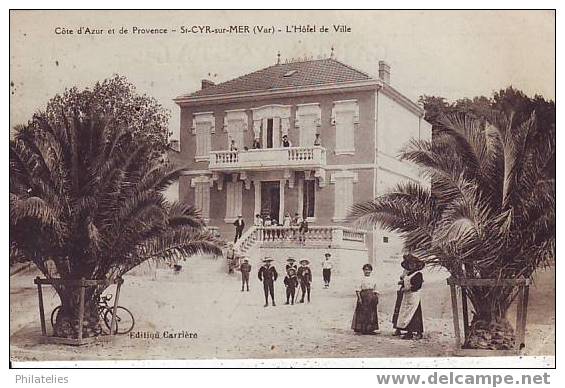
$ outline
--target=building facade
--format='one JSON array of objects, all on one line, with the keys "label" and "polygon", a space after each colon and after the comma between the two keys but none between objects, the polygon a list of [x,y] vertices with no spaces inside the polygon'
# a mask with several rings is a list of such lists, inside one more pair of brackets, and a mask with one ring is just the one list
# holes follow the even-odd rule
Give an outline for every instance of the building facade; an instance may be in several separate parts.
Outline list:
[{"label": "building facade", "polygon": [[[234,228],[232,224],[238,215],[243,215],[248,227],[252,226],[256,214],[282,222],[285,215],[298,213],[314,226],[348,226],[347,215],[352,204],[374,198],[402,180],[411,180],[425,183],[413,165],[398,160],[397,155],[410,139],[430,139],[431,127],[423,118],[424,112],[419,106],[395,90],[390,84],[390,67],[382,61],[378,63],[378,76],[373,77],[332,58],[296,62],[280,63],[217,85],[207,80],[202,80],[202,88],[196,92],[174,98],[181,110],[180,123],[180,147],[176,160],[190,170],[178,181],[179,199],[195,205],[210,226],[217,227],[226,239],[233,239]],[[400,252],[401,242],[389,233],[376,230],[366,241],[371,256],[389,258]],[[283,141],[285,135],[291,144],[286,146]]]}]

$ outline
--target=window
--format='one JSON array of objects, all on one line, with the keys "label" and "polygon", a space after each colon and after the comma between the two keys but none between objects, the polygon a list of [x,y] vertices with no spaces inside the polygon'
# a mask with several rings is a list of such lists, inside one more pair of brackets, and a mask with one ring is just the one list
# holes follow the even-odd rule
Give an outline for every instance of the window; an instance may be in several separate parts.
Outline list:
[{"label": "window", "polygon": [[387,236],[383,236],[383,243],[388,243],[389,242],[389,238]]},{"label": "window", "polygon": [[315,217],[315,180],[303,180],[303,201],[302,218],[311,218]]},{"label": "window", "polygon": [[307,104],[301,104],[297,105],[295,125],[299,130],[300,140],[299,146],[304,147],[312,147],[321,122],[321,111],[318,103],[311,103]]},{"label": "window", "polygon": [[208,177],[202,176],[203,177],[192,178],[191,185],[194,189],[194,200],[195,206],[200,212],[201,216],[205,222],[209,222],[210,200],[210,181]]},{"label": "window", "polygon": [[276,148],[280,147],[280,139],[289,132],[290,126],[290,121],[291,105],[282,105],[274,104],[272,105],[267,105],[255,108],[252,107],[254,136],[257,139],[261,139],[261,144],[263,148]]},{"label": "window", "polygon": [[357,100],[345,100],[343,101],[335,101],[332,113],[332,123],[335,127],[336,133],[336,142],[335,153],[336,155],[345,154],[354,154],[355,150],[355,130],[359,120],[359,112]]},{"label": "window", "polygon": [[195,161],[205,161],[209,160],[209,156],[211,149],[211,134],[214,133],[215,120],[212,112],[204,112],[200,113],[194,113],[193,120],[192,132],[195,137]]},{"label": "window", "polygon": [[242,208],[242,194],[243,182],[233,179],[228,182],[226,186],[226,211],[225,222],[230,223],[234,222],[238,215],[241,214]]},{"label": "window", "polygon": [[208,159],[211,148],[211,138],[209,128],[209,126],[204,123],[197,124],[195,129],[196,141],[196,152],[195,157],[197,161],[202,161]]},{"label": "window", "polygon": [[291,70],[287,72],[282,76],[285,77],[290,77],[297,73],[299,71],[297,70]]},{"label": "window", "polygon": [[343,222],[347,219],[348,212],[353,204],[353,183],[358,182],[357,174],[349,171],[340,171],[332,174],[331,183],[335,183],[334,212],[333,222]]},{"label": "window", "polygon": [[266,136],[266,148],[273,148],[274,143],[273,134],[274,136],[273,129],[273,119],[271,118],[272,119],[267,119]]},{"label": "window", "polygon": [[245,146],[244,141],[244,131],[247,130],[248,122],[247,113],[243,110],[232,110],[226,111],[226,115],[224,118],[224,125],[225,131],[228,133],[227,148],[228,150],[233,139],[237,148],[241,150]]}]

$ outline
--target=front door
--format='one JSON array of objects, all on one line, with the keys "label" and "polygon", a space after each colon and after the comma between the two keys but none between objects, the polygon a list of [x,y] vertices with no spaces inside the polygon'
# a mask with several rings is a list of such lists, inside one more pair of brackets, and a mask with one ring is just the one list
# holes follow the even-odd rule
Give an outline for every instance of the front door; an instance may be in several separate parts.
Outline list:
[{"label": "front door", "polygon": [[280,183],[276,181],[265,181],[261,183],[261,214],[264,219],[267,216],[280,222],[278,219],[279,214],[280,200]]}]

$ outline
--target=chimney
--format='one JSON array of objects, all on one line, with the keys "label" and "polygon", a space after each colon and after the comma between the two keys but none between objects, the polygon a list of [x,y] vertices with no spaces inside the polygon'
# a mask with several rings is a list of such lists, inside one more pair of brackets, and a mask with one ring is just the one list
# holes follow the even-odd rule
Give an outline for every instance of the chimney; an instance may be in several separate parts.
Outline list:
[{"label": "chimney", "polygon": [[201,89],[203,90],[207,88],[215,85],[216,84],[212,81],[207,79],[202,79],[201,82]]},{"label": "chimney", "polygon": [[379,79],[381,79],[384,83],[389,84],[390,84],[390,65],[384,61],[380,60],[378,64],[379,66]]}]

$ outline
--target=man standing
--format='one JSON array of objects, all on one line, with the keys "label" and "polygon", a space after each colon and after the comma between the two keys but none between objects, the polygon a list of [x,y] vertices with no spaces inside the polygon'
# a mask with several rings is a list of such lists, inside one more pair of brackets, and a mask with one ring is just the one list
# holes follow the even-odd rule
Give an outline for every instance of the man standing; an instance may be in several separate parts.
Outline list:
[{"label": "man standing", "polygon": [[248,261],[249,261],[247,257],[244,257],[242,265],[241,263],[240,268],[242,279],[242,285],[241,289],[242,293],[244,290],[244,286],[246,286],[247,291],[249,292],[249,275],[251,270],[251,266]]},{"label": "man standing", "polygon": [[274,266],[270,265],[273,259],[269,257],[265,257],[263,260],[264,264],[259,270],[258,275],[259,280],[263,282],[264,293],[265,299],[265,303],[264,307],[268,307],[268,297],[270,293],[272,302],[272,306],[276,306],[274,296],[274,282],[278,279],[278,274]]},{"label": "man standing", "polygon": [[232,139],[230,143],[230,151],[236,151],[238,150],[235,140]]},{"label": "man standing", "polygon": [[314,146],[321,146],[321,142],[320,135],[319,133],[316,133],[314,142]]},{"label": "man standing", "polygon": [[292,147],[292,145],[287,135],[283,135],[282,140],[282,146],[286,148],[288,147]]},{"label": "man standing", "polygon": [[236,243],[239,238],[241,238],[245,225],[245,223],[241,214],[240,214],[233,224],[235,227],[235,234],[234,243]]},{"label": "man standing", "polygon": [[307,294],[307,298],[308,304],[310,301],[310,291],[311,287],[310,286],[312,279],[312,274],[310,268],[308,267],[309,263],[308,259],[300,260],[300,266],[297,272],[297,276],[299,281],[302,293],[300,303],[304,303],[305,294]]},{"label": "man standing", "polygon": [[322,264],[324,285],[324,288],[328,288],[330,285],[331,275],[332,263],[330,259],[331,255],[328,251],[326,254],[325,252],[325,259]]}]

